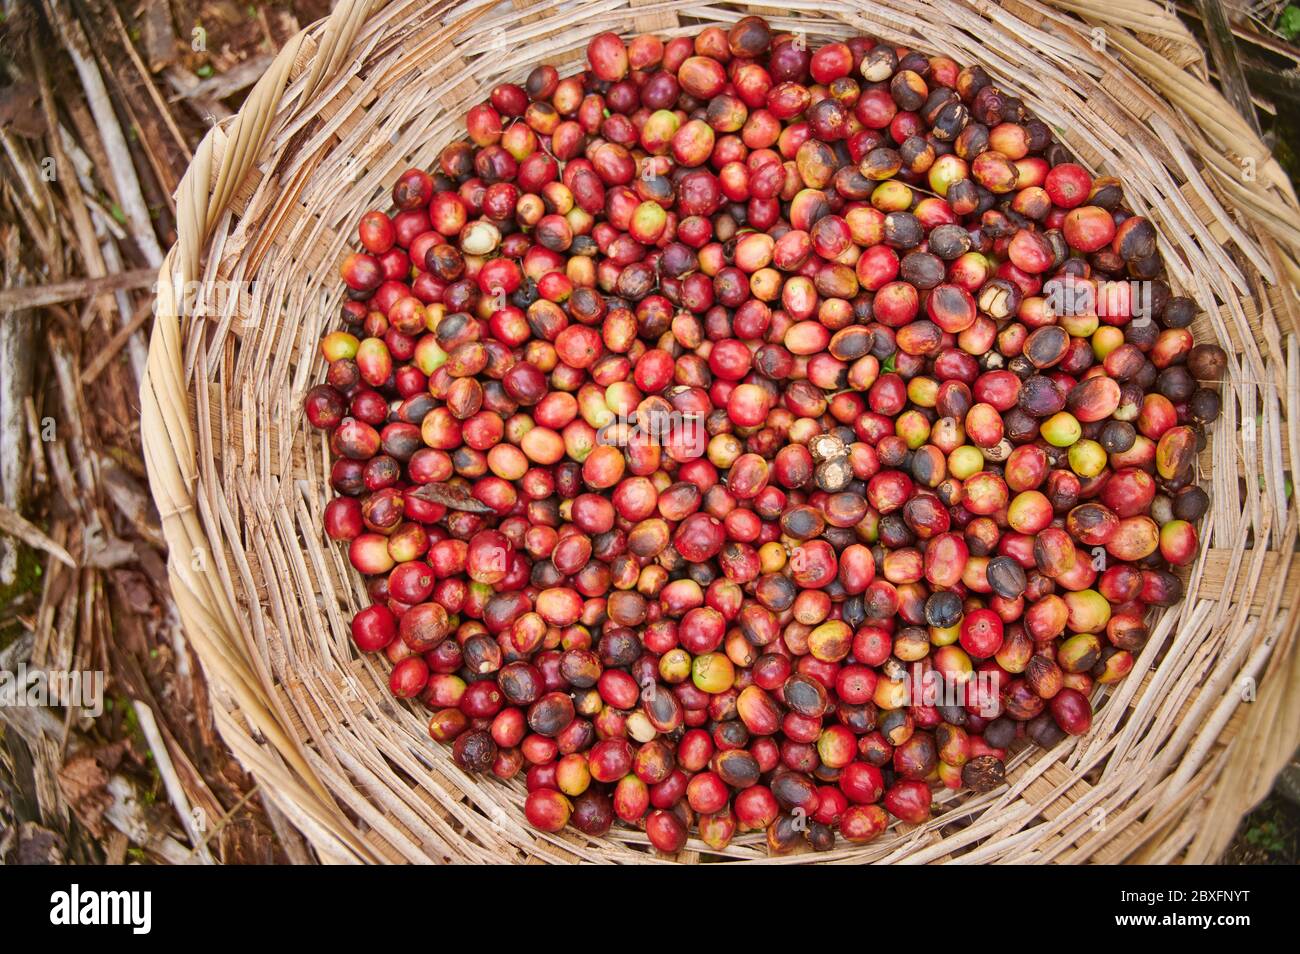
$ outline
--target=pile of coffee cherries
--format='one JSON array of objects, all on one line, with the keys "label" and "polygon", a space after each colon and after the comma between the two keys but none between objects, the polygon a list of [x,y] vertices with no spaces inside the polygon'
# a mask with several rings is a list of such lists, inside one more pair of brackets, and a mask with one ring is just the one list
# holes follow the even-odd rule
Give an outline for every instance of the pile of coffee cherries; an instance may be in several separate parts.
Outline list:
[{"label": "pile of coffee cherries", "polygon": [[467,137],[444,148],[433,171],[409,169],[394,184],[391,210],[367,212],[343,269],[345,327],[322,339],[327,378],[306,397],[306,413],[335,454],[324,526],[367,580],[371,602],[351,622],[358,649],[388,656],[393,695],[429,707],[431,732],[464,771],[526,780],[526,818],[536,829],[601,835],[617,822],[641,828],[656,850],[677,852],[693,829],[715,851],[740,833],[764,831],[772,853],[872,840],[892,822],[925,823],[936,788],[989,790],[1003,784],[1007,751],[1089,731],[1093,689],[1123,679],[1148,636],[1148,611],[1182,598],[1175,567],[1192,561],[1208,495],[1193,482],[1206,424],[1218,416],[1225,352],[1191,338],[1194,303],[1165,284],[1153,223],[1123,207],[1121,181],[1092,176],[986,71],[858,37],[813,48],[750,17],[685,38],[595,36],[584,72],[565,78],[546,65],[468,110]]}]

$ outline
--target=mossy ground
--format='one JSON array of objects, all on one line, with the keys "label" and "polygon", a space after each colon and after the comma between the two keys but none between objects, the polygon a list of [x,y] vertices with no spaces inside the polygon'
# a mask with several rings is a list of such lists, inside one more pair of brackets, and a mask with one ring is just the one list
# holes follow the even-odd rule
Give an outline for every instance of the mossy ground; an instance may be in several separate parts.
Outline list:
[{"label": "mossy ground", "polygon": [[1300,854],[1300,807],[1274,793],[1242,821],[1234,840],[1222,859],[1224,864],[1279,865],[1295,865]]},{"label": "mossy ground", "polygon": [[21,636],[24,630],[12,608],[26,597],[39,592],[43,577],[43,566],[38,554],[30,548],[20,545],[18,552],[17,574],[13,583],[8,585],[0,585],[0,650],[4,649]]}]

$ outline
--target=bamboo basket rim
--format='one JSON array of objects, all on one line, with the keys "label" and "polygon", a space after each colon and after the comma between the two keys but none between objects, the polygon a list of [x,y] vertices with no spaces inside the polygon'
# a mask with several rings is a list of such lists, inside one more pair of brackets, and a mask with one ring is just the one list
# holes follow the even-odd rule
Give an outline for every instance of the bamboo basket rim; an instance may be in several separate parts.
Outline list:
[{"label": "bamboo basket rim", "polygon": [[1008,758],[1007,784],[985,795],[940,791],[931,823],[894,827],[869,845],[768,859],[759,834],[741,837],[719,854],[693,837],[676,861],[798,862],[1212,862],[1300,741],[1300,653],[1297,649],[1297,508],[1284,473],[1300,474],[1300,346],[1296,337],[1300,207],[1287,177],[1248,125],[1211,86],[1198,43],[1176,18],[1150,0],[886,0],[868,5],[837,0],[791,0],[782,6],[677,0],[436,0],[339,0],[333,12],[286,43],[235,118],[206,135],[177,191],[178,239],[160,268],[156,315],[141,393],[144,454],[169,550],[169,579],[185,631],[210,683],[218,731],[243,765],[326,862],[654,862],[643,832],[617,827],[604,838],[534,832],[522,819],[522,784],[469,778],[427,736],[420,715],[391,701],[380,668],[352,652],[346,620],[365,592],[319,527],[329,455],[323,439],[305,434],[301,397],[322,375],[314,345],[338,308],[337,268],[356,220],[409,164],[429,165],[464,113],[499,78],[519,79],[537,62],[573,65],[596,32],[681,34],[752,12],[817,39],[860,31],[986,68],[999,84],[1019,94],[1093,172],[1123,172],[1129,205],[1157,222],[1171,284],[1198,301],[1197,340],[1218,340],[1230,355],[1223,414],[1200,461],[1214,500],[1183,602],[1163,613],[1129,678],[1111,688],[1088,736]]}]

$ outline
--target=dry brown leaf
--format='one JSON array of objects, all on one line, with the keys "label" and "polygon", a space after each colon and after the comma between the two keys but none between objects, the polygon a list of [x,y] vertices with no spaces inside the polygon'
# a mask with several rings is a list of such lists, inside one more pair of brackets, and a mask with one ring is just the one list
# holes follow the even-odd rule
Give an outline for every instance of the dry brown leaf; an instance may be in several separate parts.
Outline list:
[{"label": "dry brown leaf", "polygon": [[26,138],[35,138],[45,135],[46,127],[43,115],[39,109],[33,109],[31,105],[39,100],[39,93],[35,84],[20,82],[0,89],[0,129],[15,133]]},{"label": "dry brown leaf", "polygon": [[61,792],[81,823],[97,838],[102,838],[108,830],[103,818],[114,799],[107,789],[110,773],[119,766],[127,750],[127,742],[120,741],[94,750],[82,750],[70,756],[59,770],[58,781]]},{"label": "dry brown leaf", "polygon": [[440,504],[450,509],[480,514],[491,513],[491,508],[471,496],[460,486],[428,482],[410,493],[423,500]]},{"label": "dry brown leaf", "polygon": [[61,792],[72,808],[78,819],[96,838],[102,838],[107,830],[103,816],[114,800],[107,790],[109,775],[96,761],[93,754],[82,752],[71,757],[58,772],[58,781]]},{"label": "dry brown leaf", "polygon": [[131,569],[117,569],[112,574],[115,582],[129,609],[138,616],[150,618],[154,615],[156,603],[154,593],[146,576],[138,571]]}]

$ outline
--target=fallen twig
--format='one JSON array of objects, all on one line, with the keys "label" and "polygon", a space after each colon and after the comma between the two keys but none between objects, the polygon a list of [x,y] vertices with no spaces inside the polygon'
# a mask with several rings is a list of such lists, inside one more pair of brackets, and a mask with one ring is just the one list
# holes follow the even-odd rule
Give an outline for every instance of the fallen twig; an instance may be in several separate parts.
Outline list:
[{"label": "fallen twig", "polygon": [[155,268],[138,268],[96,278],[84,278],[44,285],[25,286],[0,290],[0,312],[42,307],[95,297],[101,293],[125,290],[136,290],[151,287],[158,275]]},{"label": "fallen twig", "polygon": [[118,330],[86,367],[82,374],[83,385],[89,386],[104,369],[120,352],[128,343],[136,333],[152,315],[152,301],[144,301],[130,322]]},{"label": "fallen twig", "polygon": [[42,447],[41,429],[32,395],[29,393],[24,396],[24,415],[28,437],[28,455],[32,467],[31,492],[38,493],[44,490],[48,482],[48,473]]},{"label": "fallen twig", "polygon": [[[26,497],[23,485],[30,445],[26,438],[27,426],[25,404],[30,398],[33,380],[32,346],[35,339],[35,316],[30,310],[0,309],[0,370],[0,443],[6,450],[0,461],[0,504],[16,513]],[[5,255],[4,280],[6,285],[16,285],[25,278],[17,254],[17,229],[6,228],[3,242]],[[0,543],[0,582],[9,585],[15,581],[17,572],[17,550],[9,540]],[[8,288],[0,294],[8,294]]]},{"label": "fallen twig", "polygon": [[158,727],[151,709],[136,699],[134,707],[140,726],[154,756],[154,760],[169,797],[199,859],[206,864],[215,863],[200,830],[181,781],[170,758],[166,744]]},{"label": "fallen twig", "polygon": [[81,80],[85,95],[106,153],[107,162],[116,186],[122,210],[130,226],[133,240],[148,263],[155,268],[162,264],[163,254],[153,227],[130,152],[115,113],[102,75],[89,49],[89,44],[81,25],[64,10],[62,0],[47,0],[46,7]]},{"label": "fallen twig", "polygon": [[220,100],[250,87],[259,80],[275,57],[269,54],[250,58],[240,63],[227,71],[197,82],[187,89],[180,90],[170,98],[174,103],[183,99],[207,99]]},{"label": "fallen twig", "polygon": [[1220,84],[1227,100],[1259,135],[1260,127],[1234,38],[1220,0],[1196,0],[1205,27],[1207,43],[1213,60],[1218,68]]},{"label": "fallen twig", "polygon": [[176,94],[173,101],[182,101],[207,124],[212,125],[231,118],[234,114],[218,100],[196,94],[193,91],[200,81],[177,67],[171,66],[165,70],[164,77]]},{"label": "fallen twig", "polygon": [[140,78],[141,83],[174,141],[185,157],[187,164],[193,157],[192,151],[176,124],[153,80],[151,73],[139,55],[123,21],[115,3],[109,2],[106,6],[113,18],[117,27],[121,46],[126,52]]},{"label": "fallen twig", "polygon": [[0,505],[0,532],[16,537],[32,547],[47,553],[72,568],[77,568],[77,563],[65,549],[16,512],[8,507]]},{"label": "fallen twig", "polygon": [[[46,120],[48,145],[56,168],[64,178],[60,184],[72,222],[74,234],[81,252],[83,268],[89,277],[102,277],[108,273],[101,255],[80,177],[89,171],[88,159],[61,125],[46,61],[39,40],[34,36],[29,39],[29,50],[40,93],[42,110]],[[113,299],[110,294],[96,296],[94,303],[104,329],[112,326]]]}]

